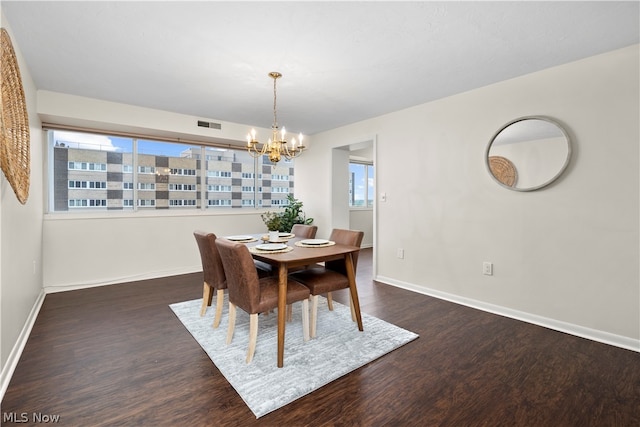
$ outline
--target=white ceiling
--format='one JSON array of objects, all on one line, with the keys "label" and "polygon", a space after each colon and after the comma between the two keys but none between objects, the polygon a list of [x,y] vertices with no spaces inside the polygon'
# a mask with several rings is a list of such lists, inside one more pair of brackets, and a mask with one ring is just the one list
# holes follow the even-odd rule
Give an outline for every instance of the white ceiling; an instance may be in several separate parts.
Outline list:
[{"label": "white ceiling", "polygon": [[312,134],[618,48],[640,43],[640,2],[303,2],[101,2],[20,2],[3,0],[1,6],[38,88],[181,113],[211,119],[269,128],[272,122],[273,84],[267,72],[280,71],[284,77],[278,81],[278,120],[290,131]]}]

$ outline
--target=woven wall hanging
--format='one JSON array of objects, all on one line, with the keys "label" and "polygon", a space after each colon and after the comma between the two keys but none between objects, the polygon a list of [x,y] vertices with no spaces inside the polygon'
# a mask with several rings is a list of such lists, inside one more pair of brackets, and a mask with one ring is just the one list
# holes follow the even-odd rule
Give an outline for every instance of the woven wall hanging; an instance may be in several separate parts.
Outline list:
[{"label": "woven wall hanging", "polygon": [[0,60],[1,94],[0,113],[0,165],[4,174],[12,187],[20,203],[25,204],[28,198],[30,181],[30,141],[28,117],[20,72],[14,50],[8,33],[4,28],[0,28],[1,55]]},{"label": "woven wall hanging", "polygon": [[496,179],[503,184],[512,188],[515,184],[517,179],[517,172],[515,167],[511,161],[503,157],[499,156],[490,156],[489,159],[489,165],[491,172]]}]

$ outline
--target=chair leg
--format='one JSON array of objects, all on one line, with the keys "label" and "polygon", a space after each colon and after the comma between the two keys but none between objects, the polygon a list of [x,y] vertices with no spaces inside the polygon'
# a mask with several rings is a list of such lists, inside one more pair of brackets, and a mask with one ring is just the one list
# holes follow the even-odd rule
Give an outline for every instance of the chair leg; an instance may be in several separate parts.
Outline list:
[{"label": "chair leg", "polygon": [[227,345],[231,343],[233,337],[235,325],[236,315],[236,306],[230,302],[229,304],[228,325],[228,329],[226,343]]},{"label": "chair leg", "polygon": [[217,295],[216,310],[214,319],[213,328],[217,328],[219,326],[221,318],[223,305],[224,301],[224,290],[222,289],[218,289],[217,291]]},{"label": "chair leg", "polygon": [[328,309],[331,311],[333,311],[332,294],[333,293],[329,292],[327,294],[327,299]]},{"label": "chair leg", "polygon": [[316,326],[317,314],[318,300],[318,296],[313,294],[312,299],[311,317],[310,322],[310,336],[311,338],[315,338],[316,334]]},{"label": "chair leg", "polygon": [[287,306],[287,310],[286,317],[287,322],[291,322],[292,320],[292,304],[288,304]]},{"label": "chair leg", "polygon": [[203,299],[201,308],[200,313],[201,318],[206,312],[207,307],[211,305],[212,299],[212,287],[210,286],[205,282],[204,281],[203,288]]},{"label": "chair leg", "polygon": [[304,341],[308,341],[310,337],[309,336],[309,303],[308,299],[303,299],[302,302],[302,321],[303,333]]},{"label": "chair leg", "polygon": [[355,323],[356,319],[355,310],[353,302],[350,296],[349,297],[350,305],[352,321],[354,321]]},{"label": "chair leg", "polygon": [[249,346],[247,354],[246,363],[251,363],[255,351],[257,339],[258,325],[258,313],[250,314],[249,344]]}]

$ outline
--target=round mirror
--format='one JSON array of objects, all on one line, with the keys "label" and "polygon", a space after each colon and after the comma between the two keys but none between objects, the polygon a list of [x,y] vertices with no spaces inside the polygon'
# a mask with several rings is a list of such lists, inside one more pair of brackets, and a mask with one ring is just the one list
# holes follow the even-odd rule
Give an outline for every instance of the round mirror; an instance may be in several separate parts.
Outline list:
[{"label": "round mirror", "polygon": [[549,118],[537,116],[518,118],[507,124],[494,135],[487,148],[485,157],[486,165],[491,176],[502,186],[517,191],[531,191],[547,186],[557,179],[568,166],[571,154],[570,140],[564,129],[557,123]]}]

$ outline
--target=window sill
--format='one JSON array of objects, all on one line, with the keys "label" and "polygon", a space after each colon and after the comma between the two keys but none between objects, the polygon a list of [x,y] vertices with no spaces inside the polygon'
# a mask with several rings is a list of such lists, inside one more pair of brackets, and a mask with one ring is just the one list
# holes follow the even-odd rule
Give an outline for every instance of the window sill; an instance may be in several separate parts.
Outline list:
[{"label": "window sill", "polygon": [[243,215],[258,215],[266,211],[265,209],[230,208],[210,209],[206,210],[198,209],[187,209],[181,210],[177,208],[169,210],[143,210],[124,212],[126,211],[110,211],[90,212],[86,211],[80,212],[61,212],[47,213],[43,216],[45,221],[52,221],[98,219],[146,218],[145,217],[155,218],[170,217],[185,217]]}]

